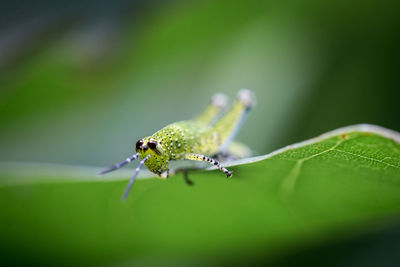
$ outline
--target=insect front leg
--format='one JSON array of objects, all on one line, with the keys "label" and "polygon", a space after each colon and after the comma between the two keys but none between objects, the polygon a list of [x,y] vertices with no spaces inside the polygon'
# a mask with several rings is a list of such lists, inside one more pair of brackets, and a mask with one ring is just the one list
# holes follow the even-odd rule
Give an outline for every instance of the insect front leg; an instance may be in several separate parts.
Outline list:
[{"label": "insect front leg", "polygon": [[225,173],[228,178],[229,178],[232,176],[232,172],[231,172],[222,166],[221,165],[218,160],[208,157],[204,155],[199,154],[187,153],[189,154],[185,154],[185,159],[197,161],[205,161],[213,165],[214,165],[220,170]]}]

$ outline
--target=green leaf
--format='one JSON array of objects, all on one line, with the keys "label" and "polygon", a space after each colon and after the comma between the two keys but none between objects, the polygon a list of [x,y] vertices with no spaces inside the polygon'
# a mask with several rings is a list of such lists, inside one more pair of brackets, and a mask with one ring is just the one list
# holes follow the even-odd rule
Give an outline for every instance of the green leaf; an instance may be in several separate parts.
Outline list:
[{"label": "green leaf", "polygon": [[0,184],[0,234],[2,242],[1,256],[11,262],[23,251],[25,261],[42,263],[51,262],[67,264],[76,263],[120,263],[132,261],[138,263],[185,263],[218,261],[227,262],[280,255],[311,244],[362,232],[378,222],[384,224],[400,212],[400,134],[377,126],[357,125],[340,129],[310,140],[281,149],[268,155],[244,160],[226,165],[234,172],[232,179],[226,179],[218,170],[190,172],[190,178],[195,182],[195,186],[187,186],[180,175],[173,176],[166,180],[150,179],[138,179],[126,203],[119,201],[131,172],[127,170],[117,172],[109,177],[96,177],[97,168],[5,163],[1,165]]}]

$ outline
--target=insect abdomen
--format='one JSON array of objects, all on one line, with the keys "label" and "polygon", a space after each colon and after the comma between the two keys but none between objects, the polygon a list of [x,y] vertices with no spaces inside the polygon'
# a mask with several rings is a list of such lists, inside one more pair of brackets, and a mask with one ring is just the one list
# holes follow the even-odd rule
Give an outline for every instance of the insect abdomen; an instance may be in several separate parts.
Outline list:
[{"label": "insect abdomen", "polygon": [[[200,119],[189,121],[182,121],[171,124],[165,127],[152,136],[156,139],[161,140],[163,148],[168,153],[169,159],[173,160],[182,159],[184,154],[193,153],[209,155],[213,155],[225,150],[237,133],[249,110],[254,105],[255,99],[253,93],[246,89],[242,89],[238,94],[237,99],[229,111],[214,125],[210,125],[210,119],[205,119],[205,117],[214,117],[217,109],[206,113],[204,116],[200,116]],[[207,124],[203,122],[208,122]]]}]

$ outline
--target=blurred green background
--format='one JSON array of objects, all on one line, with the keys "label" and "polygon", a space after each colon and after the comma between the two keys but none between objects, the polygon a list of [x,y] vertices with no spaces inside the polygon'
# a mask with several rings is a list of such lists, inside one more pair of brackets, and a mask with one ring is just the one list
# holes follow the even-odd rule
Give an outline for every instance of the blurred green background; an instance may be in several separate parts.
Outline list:
[{"label": "blurred green background", "polygon": [[[2,7],[0,24],[0,161],[60,163],[79,165],[106,166],[131,154],[136,141],[177,120],[189,119],[201,111],[215,92],[223,92],[233,98],[240,88],[249,88],[256,93],[258,103],[237,139],[247,144],[258,154],[265,154],[283,146],[306,139],[345,125],[360,123],[372,123],[400,131],[398,106],[400,92],[398,40],[400,25],[400,5],[395,1],[255,1],[87,1],[31,1],[7,2]],[[339,253],[364,244],[378,256],[382,248],[370,249],[369,243],[376,244],[378,239],[387,244],[384,233],[364,240],[332,245]],[[296,258],[306,258],[314,252],[307,251]],[[315,253],[323,255],[322,248],[316,248]],[[353,255],[342,255],[345,262]],[[395,239],[391,248],[399,244]]]}]

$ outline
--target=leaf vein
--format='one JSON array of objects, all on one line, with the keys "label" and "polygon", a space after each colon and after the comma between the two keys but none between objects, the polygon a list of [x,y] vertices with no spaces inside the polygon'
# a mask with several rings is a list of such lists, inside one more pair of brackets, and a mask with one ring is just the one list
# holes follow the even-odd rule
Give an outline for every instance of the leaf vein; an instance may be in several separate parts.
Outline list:
[{"label": "leaf vein", "polygon": [[359,154],[346,151],[341,150],[339,149],[335,149],[335,151],[336,151],[347,154],[357,157],[365,159],[376,162],[398,169],[400,169],[400,166],[399,166],[385,162],[384,159],[388,158],[390,157],[386,157],[382,160],[377,159],[365,156]]},{"label": "leaf vein", "polygon": [[289,173],[282,181],[280,189],[280,194],[283,199],[287,199],[292,193],[294,190],[297,183],[298,178],[300,174],[303,163],[311,159],[327,153],[334,150],[341,144],[350,139],[346,139],[344,140],[339,140],[331,147],[323,151],[317,153],[308,157],[301,159],[298,160],[293,168]]}]

